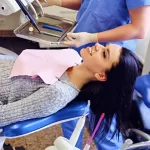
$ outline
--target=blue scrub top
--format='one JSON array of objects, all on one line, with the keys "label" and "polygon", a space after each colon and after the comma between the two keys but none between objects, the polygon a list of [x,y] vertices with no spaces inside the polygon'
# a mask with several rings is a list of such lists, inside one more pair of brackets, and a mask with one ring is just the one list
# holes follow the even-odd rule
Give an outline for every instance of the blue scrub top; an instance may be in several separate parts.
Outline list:
[{"label": "blue scrub top", "polygon": [[[86,32],[93,33],[102,32],[108,30],[113,29],[122,25],[130,23],[130,21],[129,10],[132,9],[143,6],[148,5],[150,5],[150,0],[82,0],[82,4],[77,15],[77,26],[74,32]],[[128,41],[115,42],[111,42],[111,43],[115,43],[121,45],[121,46],[131,50],[132,51],[134,51],[136,47],[137,40],[126,40]],[[75,49],[79,52],[81,48],[94,45],[94,43],[91,43]],[[105,42],[99,44],[106,45],[106,43],[110,43],[109,41]]]}]

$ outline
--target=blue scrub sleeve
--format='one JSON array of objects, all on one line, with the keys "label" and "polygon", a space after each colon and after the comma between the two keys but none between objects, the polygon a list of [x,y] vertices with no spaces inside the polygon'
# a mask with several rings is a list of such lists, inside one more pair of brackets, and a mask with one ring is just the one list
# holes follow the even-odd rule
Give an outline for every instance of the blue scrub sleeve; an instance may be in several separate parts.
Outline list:
[{"label": "blue scrub sleeve", "polygon": [[81,0],[82,4],[84,1],[85,0]]},{"label": "blue scrub sleeve", "polygon": [[126,3],[128,10],[140,7],[145,6],[146,6],[150,5],[150,0],[126,0]]}]

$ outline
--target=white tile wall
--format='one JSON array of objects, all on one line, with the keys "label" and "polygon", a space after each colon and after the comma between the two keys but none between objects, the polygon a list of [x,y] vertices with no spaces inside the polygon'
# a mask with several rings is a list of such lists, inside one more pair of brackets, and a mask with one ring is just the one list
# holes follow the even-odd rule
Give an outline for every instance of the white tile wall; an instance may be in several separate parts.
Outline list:
[{"label": "white tile wall", "polygon": [[136,49],[136,53],[137,55],[144,64],[144,62],[145,58],[147,50],[148,50],[148,46],[150,41],[150,31],[146,38],[142,40],[138,40],[137,48]]}]

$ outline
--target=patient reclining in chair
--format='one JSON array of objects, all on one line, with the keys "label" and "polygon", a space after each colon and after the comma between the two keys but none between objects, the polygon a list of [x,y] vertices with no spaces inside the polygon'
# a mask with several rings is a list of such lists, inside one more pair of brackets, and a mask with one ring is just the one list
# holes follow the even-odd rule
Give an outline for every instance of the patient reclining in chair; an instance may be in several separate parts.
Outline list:
[{"label": "patient reclining in chair", "polygon": [[[98,117],[103,111],[110,120],[115,113],[119,116],[124,116],[128,109],[128,105],[130,105],[135,80],[138,74],[138,61],[132,52],[126,49],[114,44],[110,44],[105,47],[99,44],[96,44],[92,47],[88,47],[81,50],[81,57],[72,49],[68,50],[73,52],[71,58],[72,60],[76,59],[78,64],[74,65],[70,63],[69,67],[61,71],[57,77],[55,73],[51,73],[51,65],[47,71],[46,69],[46,76],[40,73],[33,77],[32,75],[22,73],[22,69],[21,68],[17,75],[11,75],[16,71],[14,71],[16,62],[23,57],[19,57],[13,60],[6,58],[0,59],[0,127],[4,126],[20,121],[37,118],[45,117],[54,113],[65,107],[71,101],[76,98],[86,100],[91,100],[91,108],[94,114]],[[61,63],[61,59],[54,59],[53,62]],[[47,54],[48,50],[46,50],[41,52]],[[48,76],[49,77],[55,80],[49,80]],[[28,61],[32,64],[32,59]],[[120,117],[118,123],[122,121]],[[66,50],[61,50],[60,54],[64,51]],[[35,54],[39,51],[35,51],[34,50]],[[62,56],[62,59],[67,59]],[[57,67],[57,65],[53,64],[52,65]],[[21,55],[27,51],[25,50]],[[50,52],[56,52],[51,50]],[[82,64],[79,60],[81,61],[82,58]],[[28,72],[28,69],[25,71]]]}]

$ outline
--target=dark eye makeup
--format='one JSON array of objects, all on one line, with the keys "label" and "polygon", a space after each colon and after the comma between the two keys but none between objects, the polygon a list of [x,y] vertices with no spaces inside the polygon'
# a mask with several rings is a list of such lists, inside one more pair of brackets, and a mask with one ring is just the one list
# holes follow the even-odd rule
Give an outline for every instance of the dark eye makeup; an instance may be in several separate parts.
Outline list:
[{"label": "dark eye makeup", "polygon": [[103,54],[103,58],[107,59],[106,58],[106,51],[104,49]]}]

